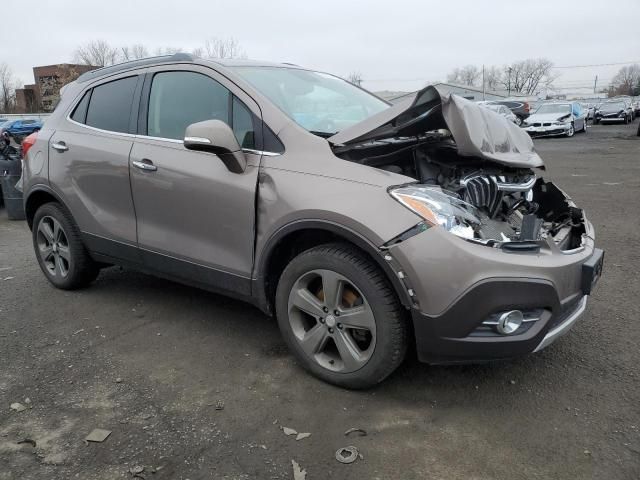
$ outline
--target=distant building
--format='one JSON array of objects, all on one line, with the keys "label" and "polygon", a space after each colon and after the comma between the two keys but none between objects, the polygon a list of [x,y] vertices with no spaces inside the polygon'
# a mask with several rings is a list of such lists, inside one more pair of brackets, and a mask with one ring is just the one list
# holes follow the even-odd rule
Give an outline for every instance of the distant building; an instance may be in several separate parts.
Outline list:
[{"label": "distant building", "polygon": [[16,107],[17,113],[30,113],[41,112],[45,113],[53,111],[60,95],[60,88],[64,85],[72,81],[85,72],[99,68],[95,66],[71,64],[56,64],[58,65],[39,66],[33,68],[35,83],[26,85],[21,89],[16,89]]}]

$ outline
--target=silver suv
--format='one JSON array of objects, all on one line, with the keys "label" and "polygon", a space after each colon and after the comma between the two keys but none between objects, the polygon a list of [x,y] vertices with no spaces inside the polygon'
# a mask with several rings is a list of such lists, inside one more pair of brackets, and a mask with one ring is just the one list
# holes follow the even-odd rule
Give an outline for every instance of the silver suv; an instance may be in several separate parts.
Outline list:
[{"label": "silver suv", "polygon": [[594,231],[584,214],[559,188],[537,176],[544,166],[527,134],[509,121],[460,97],[444,95],[429,86],[394,106],[334,76],[286,64],[243,61],[206,61],[179,54],[126,63],[86,73],[63,90],[61,101],[40,132],[25,141],[24,198],[37,260],[48,281],[60,289],[86,287],[105,266],[123,265],[246,300],[277,318],[284,339],[301,364],[320,379],[349,388],[364,388],[382,381],[400,365],[411,342],[415,343],[419,360],[431,363],[456,363],[500,359],[540,350],[566,332],[585,310],[586,300],[601,271],[603,252],[594,247]]}]

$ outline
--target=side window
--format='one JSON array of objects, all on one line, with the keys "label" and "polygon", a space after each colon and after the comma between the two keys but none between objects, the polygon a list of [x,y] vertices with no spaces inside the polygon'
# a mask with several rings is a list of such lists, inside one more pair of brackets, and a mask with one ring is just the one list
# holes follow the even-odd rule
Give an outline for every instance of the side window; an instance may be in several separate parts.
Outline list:
[{"label": "side window", "polygon": [[253,116],[246,106],[238,99],[234,95],[232,107],[233,111],[232,120],[232,125],[234,133],[241,147],[244,148],[255,149],[255,136]]},{"label": "side window", "polygon": [[86,116],[86,124],[93,127],[115,132],[121,132],[125,133],[129,132],[129,125],[135,90],[137,82],[137,77],[129,77],[103,84],[93,88]]},{"label": "side window", "polygon": [[580,105],[576,103],[577,104],[573,104],[573,114],[576,116],[580,116],[581,114],[581,110]]},{"label": "side window", "polygon": [[147,125],[147,136],[183,140],[186,127],[190,124],[205,120],[218,119],[230,124],[230,113],[229,108],[230,92],[220,84],[207,76],[193,72],[180,72],[176,71],[159,73],[154,76],[150,92]]},{"label": "side window", "polygon": [[89,102],[91,92],[89,89],[84,95],[74,110],[70,118],[75,121],[79,123],[83,123],[84,124],[86,120],[87,110]]}]

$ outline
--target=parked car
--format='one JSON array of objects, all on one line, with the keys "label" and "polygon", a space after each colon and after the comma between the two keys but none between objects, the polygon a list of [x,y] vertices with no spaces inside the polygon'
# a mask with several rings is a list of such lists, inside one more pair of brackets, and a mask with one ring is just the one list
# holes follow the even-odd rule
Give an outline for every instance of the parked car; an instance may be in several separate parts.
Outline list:
[{"label": "parked car", "polygon": [[579,102],[553,102],[543,104],[524,122],[523,127],[532,137],[553,136],[564,135],[568,137],[572,137],[576,131],[587,132],[587,124],[586,115]]},{"label": "parked car", "polygon": [[489,109],[503,116],[512,122],[517,124],[517,116],[507,107],[503,105],[497,104],[485,104],[484,107]]},{"label": "parked car", "polygon": [[11,120],[2,125],[0,129],[0,133],[7,132],[14,137],[17,136],[23,137],[41,129],[42,127],[42,122],[37,120],[29,119],[23,119],[19,120]]},{"label": "parked car", "polygon": [[276,317],[284,339],[302,366],[325,381],[351,388],[371,387],[396,370],[413,341],[420,360],[433,363],[455,363],[502,359],[541,350],[568,331],[585,310],[587,298],[601,273],[603,253],[594,246],[594,229],[581,209],[551,182],[539,178],[543,164],[526,132],[456,95],[441,95],[435,87],[425,87],[394,106],[335,76],[290,65],[247,61],[194,59],[183,53],[103,68],[86,73],[67,86],[57,107],[40,132],[23,141],[25,206],[36,257],[44,276],[56,287],[68,290],[88,286],[106,264],[125,265],[249,301]]},{"label": "parked car", "polygon": [[495,102],[496,104],[505,105],[517,116],[516,123],[519,126],[521,126],[524,120],[529,117],[530,113],[530,106],[529,102],[525,101],[513,100],[500,100]]},{"label": "parked car", "polygon": [[596,108],[595,105],[588,103],[584,104],[581,105],[584,111],[586,119],[589,120],[593,120],[595,113]]},{"label": "parked car", "polygon": [[627,104],[621,100],[614,100],[603,103],[595,115],[594,123],[604,123],[621,122],[626,124],[631,122],[631,116],[629,112]]}]

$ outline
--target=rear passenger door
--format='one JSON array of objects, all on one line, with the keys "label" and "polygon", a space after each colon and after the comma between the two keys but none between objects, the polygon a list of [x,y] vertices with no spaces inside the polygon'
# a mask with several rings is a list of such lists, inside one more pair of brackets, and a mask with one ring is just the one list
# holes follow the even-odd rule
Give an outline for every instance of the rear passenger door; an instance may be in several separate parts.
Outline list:
[{"label": "rear passenger door", "polygon": [[246,153],[248,165],[244,173],[232,173],[215,154],[186,150],[183,141],[186,127],[193,123],[216,118],[232,125],[241,146],[248,149],[255,148],[256,129],[261,125],[259,108],[248,95],[234,89],[234,85],[207,67],[191,66],[152,69],[146,76],[137,136],[130,158],[131,183],[137,218],[138,243],[145,263],[149,268],[183,279],[245,294],[250,293],[250,274],[253,264],[256,189],[260,154]]},{"label": "rear passenger door", "polygon": [[137,105],[143,77],[134,73],[127,73],[94,83],[80,95],[63,120],[56,125],[56,130],[49,142],[49,176],[52,188],[61,196],[82,232],[89,248],[100,253],[136,260],[136,226],[129,177],[129,155],[133,144],[138,110]]}]

